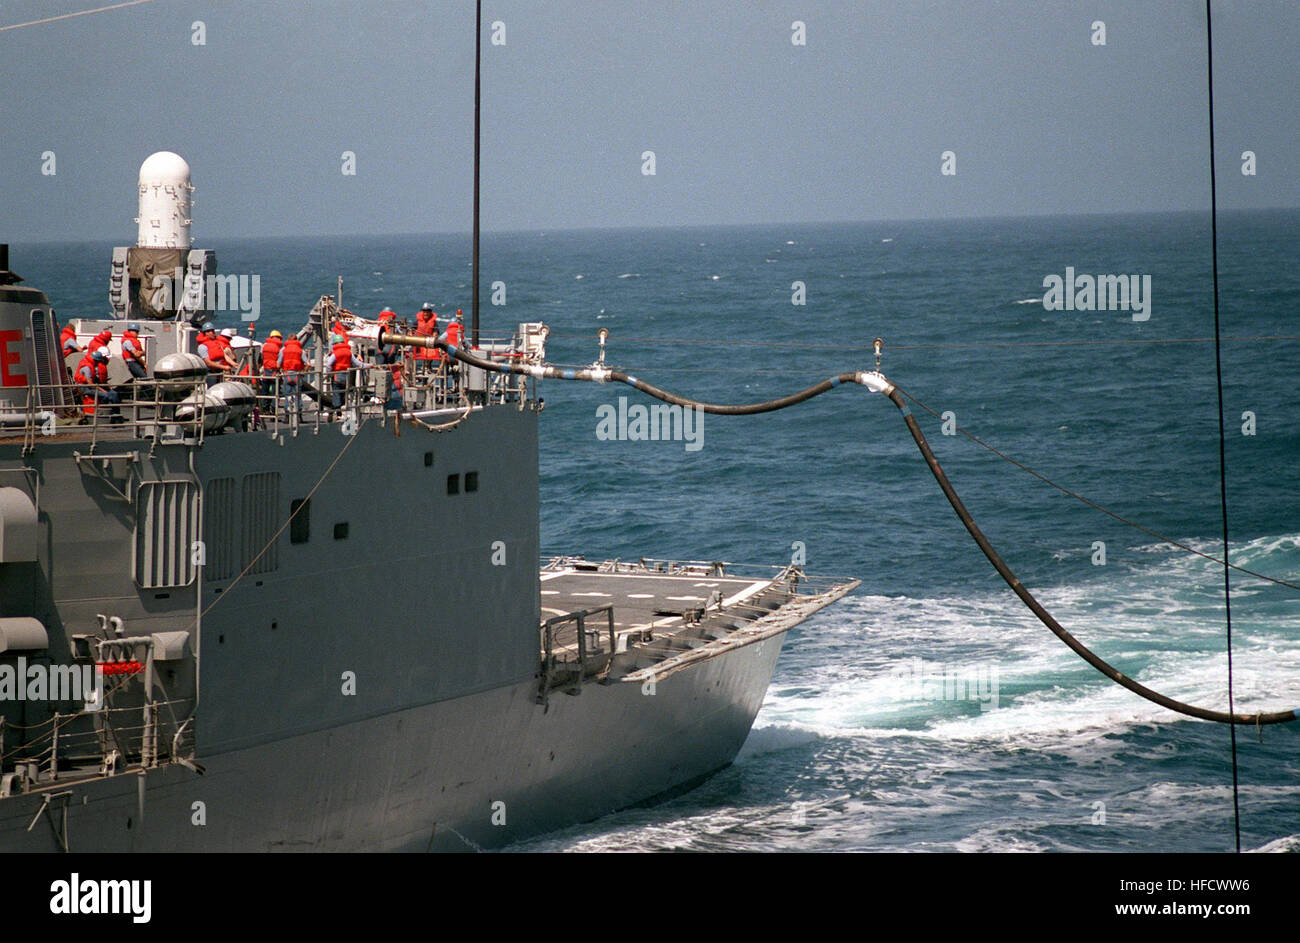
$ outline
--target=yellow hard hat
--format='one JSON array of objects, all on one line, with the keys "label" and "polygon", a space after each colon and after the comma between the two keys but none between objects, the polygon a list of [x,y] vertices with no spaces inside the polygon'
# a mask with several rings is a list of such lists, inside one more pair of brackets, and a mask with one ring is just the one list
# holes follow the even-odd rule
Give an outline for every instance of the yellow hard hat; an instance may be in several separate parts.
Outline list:
[{"label": "yellow hard hat", "polygon": [[281,333],[277,330],[272,330],[268,336],[271,337],[282,337]]}]

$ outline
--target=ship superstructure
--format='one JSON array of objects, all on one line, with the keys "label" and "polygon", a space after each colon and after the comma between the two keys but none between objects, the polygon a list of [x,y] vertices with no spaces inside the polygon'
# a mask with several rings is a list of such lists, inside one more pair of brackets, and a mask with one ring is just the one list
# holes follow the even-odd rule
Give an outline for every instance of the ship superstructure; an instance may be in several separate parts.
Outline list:
[{"label": "ship superstructure", "polygon": [[[22,284],[0,257],[0,850],[462,849],[497,846],[681,789],[730,763],[748,734],[788,629],[852,589],[856,581],[812,579],[795,566],[756,570],[715,562],[549,560],[539,567],[536,378],[481,369],[389,340],[407,326],[359,317],[322,294],[295,336],[305,352],[300,370],[263,369],[263,343],[247,332],[231,345],[232,366],[216,373],[201,353],[219,274],[214,253],[190,247],[190,168],[165,152],[142,166],[139,243],[112,253],[109,317],[69,319],[77,352],[61,357],[60,324],[46,295]],[[488,363],[544,364],[546,327],[532,321],[499,338],[477,337],[473,355]],[[76,368],[106,329],[110,397]],[[147,376],[130,376],[120,339],[131,323],[143,344]]]}]

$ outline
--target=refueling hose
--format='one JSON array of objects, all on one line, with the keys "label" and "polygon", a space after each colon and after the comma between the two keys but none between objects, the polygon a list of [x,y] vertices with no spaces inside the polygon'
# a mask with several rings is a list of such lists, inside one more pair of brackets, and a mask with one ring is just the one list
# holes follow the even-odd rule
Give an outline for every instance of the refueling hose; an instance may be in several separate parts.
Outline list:
[{"label": "refueling hose", "polygon": [[553,366],[503,363],[483,359],[456,346],[431,337],[380,333],[379,344],[391,343],[441,349],[461,362],[484,370],[545,378],[624,383],[664,402],[722,415],[746,415],[778,410],[808,400],[844,383],[857,383],[890,399],[902,414],[908,430],[944,494],[968,532],[1002,578],[1027,607],[1063,643],[1107,678],[1154,704],[1191,717],[1214,722],[1258,726],[1291,722],[1298,718],[1295,710],[1248,714],[1217,711],[1192,705],[1163,695],[1126,676],[1080,642],[1055,619],[1013,573],[982,532],[949,481],[898,388],[878,372],[845,372],[783,398],[754,403],[733,405],[704,403],[665,391],[620,371],[597,366],[581,369],[558,368]]}]

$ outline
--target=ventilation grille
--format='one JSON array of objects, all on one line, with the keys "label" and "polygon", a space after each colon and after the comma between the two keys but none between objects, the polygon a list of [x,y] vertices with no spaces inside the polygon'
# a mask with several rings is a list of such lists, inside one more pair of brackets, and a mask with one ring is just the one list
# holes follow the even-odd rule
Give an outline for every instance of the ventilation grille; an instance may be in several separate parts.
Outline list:
[{"label": "ventilation grille", "polygon": [[137,584],[143,588],[179,587],[187,585],[194,579],[193,544],[199,537],[199,489],[194,483],[187,481],[142,482],[138,488],[133,567]]},{"label": "ventilation grille", "polygon": [[57,381],[53,378],[52,369],[55,360],[48,329],[48,313],[43,309],[33,309],[31,313],[32,335],[34,349],[37,380],[40,388],[38,395],[39,402],[42,407],[51,407],[59,405],[53,385]]},{"label": "ventilation grille", "polygon": [[234,478],[221,478],[209,481],[205,488],[204,507],[204,537],[206,553],[205,579],[212,581],[229,579],[235,575],[238,551],[237,536],[237,517],[235,497],[236,483]]},{"label": "ventilation grille", "polygon": [[253,574],[270,572],[278,568],[278,542],[273,539],[279,526],[278,515],[280,504],[280,473],[259,473],[245,476],[242,485],[242,511],[243,533],[241,567]]}]

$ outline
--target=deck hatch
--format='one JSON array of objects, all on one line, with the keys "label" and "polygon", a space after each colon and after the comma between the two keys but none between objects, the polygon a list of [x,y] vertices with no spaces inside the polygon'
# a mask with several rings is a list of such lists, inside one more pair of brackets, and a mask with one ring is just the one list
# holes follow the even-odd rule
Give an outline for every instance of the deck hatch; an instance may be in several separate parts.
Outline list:
[{"label": "deck hatch", "polygon": [[193,545],[199,538],[199,489],[193,481],[174,481],[143,482],[139,485],[133,556],[133,567],[136,584],[145,589],[186,586],[193,581],[195,573]]}]

